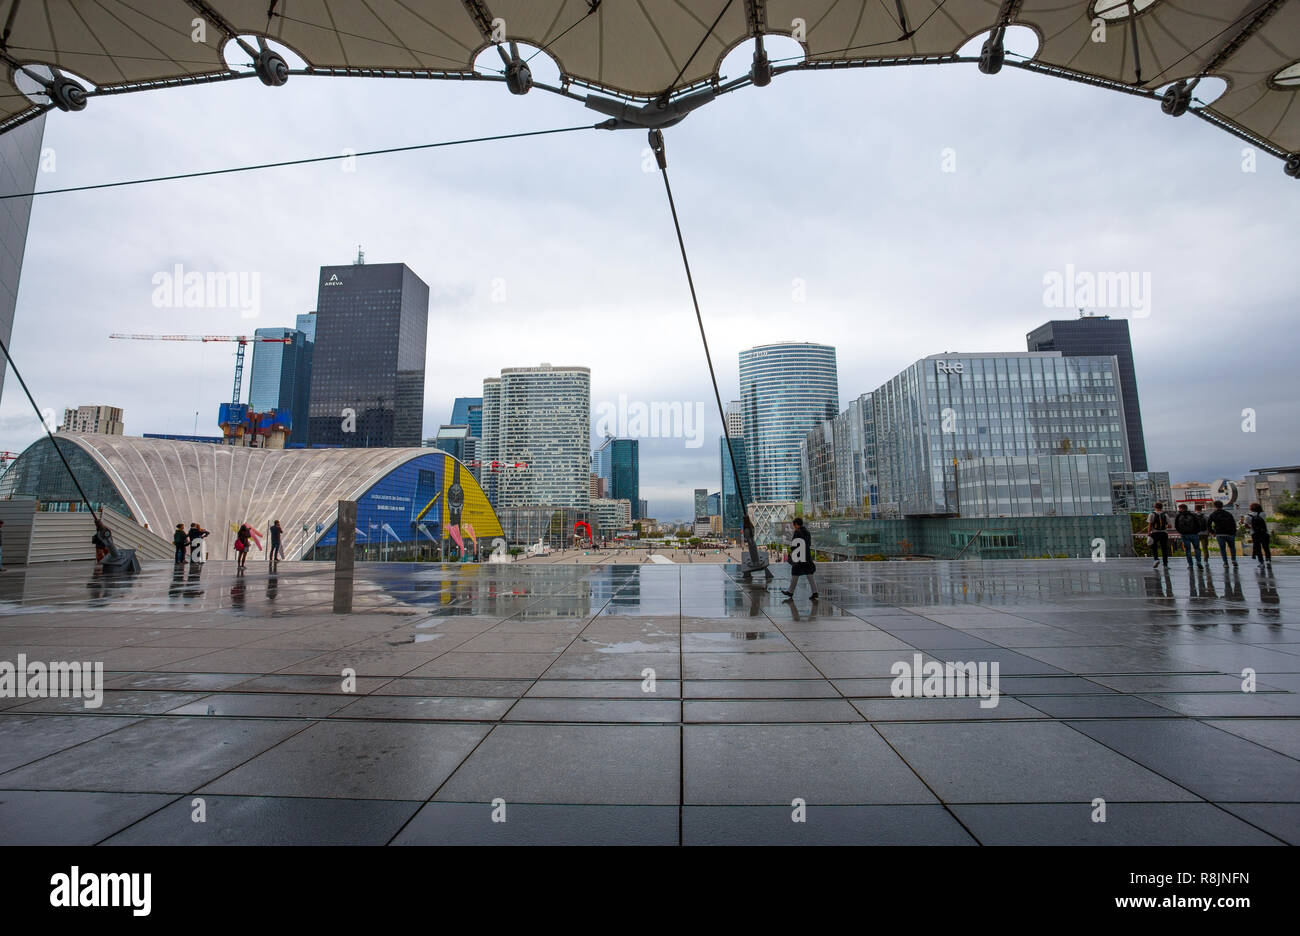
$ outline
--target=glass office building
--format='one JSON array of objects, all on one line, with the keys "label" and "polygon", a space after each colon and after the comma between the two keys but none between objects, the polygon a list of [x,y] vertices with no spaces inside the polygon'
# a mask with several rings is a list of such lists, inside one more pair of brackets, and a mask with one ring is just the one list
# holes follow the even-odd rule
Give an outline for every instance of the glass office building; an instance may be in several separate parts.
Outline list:
[{"label": "glass office building", "polygon": [[640,519],[639,478],[639,439],[623,439],[607,436],[592,456],[592,473],[605,480],[606,497],[611,500],[628,499],[632,506],[632,519]]},{"label": "glass office building", "polygon": [[1114,356],[1118,359],[1118,376],[1123,398],[1122,419],[1126,431],[1131,471],[1146,472],[1148,468],[1128,320],[1104,316],[1083,316],[1075,320],[1055,320],[1047,322],[1027,335],[1028,351],[1058,351],[1067,357]]},{"label": "glass office building", "polygon": [[301,330],[285,328],[263,328],[255,330],[256,337],[289,339],[289,343],[254,342],[249,393],[249,404],[255,412],[263,413],[283,409],[291,412],[291,432],[288,441],[292,443],[305,443],[308,435],[308,413],[313,345]]},{"label": "glass office building", "polygon": [[[0,337],[7,348],[10,344],[21,270],[33,199],[29,196],[34,190],[41,154],[45,116],[42,115],[0,135],[0,196],[25,195],[30,197],[0,199]],[[0,360],[0,391],[7,372],[7,362]]]},{"label": "glass office building", "polygon": [[844,412],[809,431],[801,447],[801,462],[803,474],[802,498],[807,511],[823,515],[871,516],[874,512],[878,497],[876,477],[874,417],[871,392],[851,401]]},{"label": "glass office building", "polygon": [[454,401],[450,424],[469,426],[469,435],[475,438],[482,438],[483,411],[483,398],[457,397]]},{"label": "glass office building", "polygon": [[[740,492],[746,504],[751,500],[744,435],[732,435],[729,449],[726,436],[719,436],[721,512],[724,533],[733,536],[740,536],[742,523],[741,496],[738,496],[736,479],[739,475],[741,487]],[[732,469],[731,452],[735,453],[736,471]]]},{"label": "glass office building", "polygon": [[556,367],[546,364],[535,367],[509,368],[501,370],[497,439],[495,449],[502,469],[497,473],[497,501],[500,508],[531,506],[587,508],[589,502],[590,446],[590,369],[583,367]]},{"label": "glass office building", "polygon": [[795,501],[799,499],[801,480],[800,447],[808,430],[839,413],[838,383],[835,348],[809,343],[780,343],[760,346],[739,352],[739,369],[742,418],[750,485],[756,501]]},{"label": "glass office building", "polygon": [[309,443],[314,446],[363,447],[420,447],[422,434],[429,287],[403,263],[324,266],[320,271],[309,410]]},{"label": "glass office building", "polygon": [[1128,472],[1129,465],[1118,362],[1114,356],[1064,357],[1058,351],[996,354],[941,354],[921,359],[872,393],[880,515],[913,516],[963,513],[958,490],[962,469],[973,470],[976,460],[1005,456],[1104,455],[1108,471]]}]

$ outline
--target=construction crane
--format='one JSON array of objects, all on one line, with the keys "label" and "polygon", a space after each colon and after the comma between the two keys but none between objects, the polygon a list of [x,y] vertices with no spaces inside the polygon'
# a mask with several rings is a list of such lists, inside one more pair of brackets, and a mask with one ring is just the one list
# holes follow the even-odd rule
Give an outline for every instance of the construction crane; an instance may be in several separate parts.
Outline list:
[{"label": "construction crane", "polygon": [[246,345],[250,342],[265,342],[287,344],[293,344],[293,338],[274,338],[257,336],[189,335],[164,335],[115,333],[108,336],[113,339],[218,342],[238,342],[232,397],[232,406],[237,407],[240,403],[245,352]]}]

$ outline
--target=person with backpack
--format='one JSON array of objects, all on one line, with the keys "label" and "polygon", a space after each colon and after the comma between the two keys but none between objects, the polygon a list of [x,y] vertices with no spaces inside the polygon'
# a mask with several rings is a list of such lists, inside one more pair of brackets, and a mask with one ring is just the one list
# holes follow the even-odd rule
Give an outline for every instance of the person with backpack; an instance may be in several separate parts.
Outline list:
[{"label": "person with backpack", "polygon": [[1192,565],[1194,553],[1196,565],[1201,565],[1202,561],[1199,540],[1200,524],[1194,514],[1189,511],[1186,502],[1178,505],[1174,521],[1175,528],[1181,538],[1189,569]]},{"label": "person with backpack", "polygon": [[1204,511],[1204,503],[1197,503],[1194,514],[1198,524],[1198,532],[1200,551],[1208,563],[1208,547],[1209,531],[1208,516]]},{"label": "person with backpack", "polygon": [[1237,566],[1236,545],[1237,524],[1231,513],[1225,510],[1222,501],[1217,500],[1213,502],[1214,509],[1207,518],[1210,532],[1216,536],[1220,553],[1225,565],[1227,565],[1229,551],[1232,558],[1232,565]]},{"label": "person with backpack", "polygon": [[1257,502],[1250,504],[1249,509],[1248,520],[1252,538],[1252,558],[1256,559],[1262,569],[1266,563],[1271,566],[1270,534],[1262,510],[1262,505]]},{"label": "person with backpack", "polygon": [[1148,519],[1146,532],[1150,538],[1154,568],[1159,567],[1162,557],[1165,568],[1168,567],[1170,554],[1169,531],[1170,526],[1167,515],[1163,511],[1163,502],[1156,502],[1153,506],[1153,510]]},{"label": "person with backpack", "polygon": [[797,517],[793,519],[793,530],[788,544],[790,548],[789,555],[792,576],[790,589],[781,591],[788,599],[792,599],[800,576],[807,576],[812,592],[812,601],[820,600],[815,581],[815,564],[812,557],[812,548],[811,537],[801,518]]},{"label": "person with backpack", "polygon": [[183,524],[178,523],[173,534],[173,541],[175,548],[175,564],[180,565],[186,562],[185,556],[188,543],[188,537],[185,531]]}]

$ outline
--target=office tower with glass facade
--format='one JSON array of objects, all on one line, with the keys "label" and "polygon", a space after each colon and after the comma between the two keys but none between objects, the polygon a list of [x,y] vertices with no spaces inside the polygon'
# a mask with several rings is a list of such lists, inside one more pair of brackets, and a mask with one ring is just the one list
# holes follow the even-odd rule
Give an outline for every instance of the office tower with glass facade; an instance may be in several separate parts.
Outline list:
[{"label": "office tower with glass facade", "polygon": [[463,425],[469,427],[469,435],[477,439],[482,439],[483,407],[483,398],[458,397],[454,400],[450,425]]},{"label": "office tower with glass facade", "polygon": [[1052,320],[1027,334],[1027,351],[1056,351],[1068,357],[1116,356],[1119,366],[1119,382],[1123,399],[1122,423],[1125,427],[1131,470],[1135,472],[1146,472],[1148,467],[1128,320],[1112,319],[1108,316],[1085,315],[1075,320]]},{"label": "office tower with glass facade", "polygon": [[[20,275],[33,200],[30,196],[34,190],[40,162],[45,118],[44,114],[0,135],[0,195],[10,196],[17,195],[28,196],[0,199],[0,338],[9,348],[18,293]],[[8,363],[0,358],[0,392],[2,392]]]},{"label": "office tower with glass facade", "polygon": [[314,343],[316,330],[316,314],[314,310],[311,312],[296,315],[295,327],[305,335],[305,340],[309,343]]},{"label": "office tower with glass facade", "polygon": [[[503,464],[498,474],[498,503],[504,508],[535,506],[587,508],[589,504],[590,442],[590,368],[581,367],[555,367],[544,363],[536,367],[507,368],[501,371],[496,459]],[[487,385],[485,381],[485,419],[488,414]]]},{"label": "office tower with glass facade", "polygon": [[697,520],[708,516],[708,493],[707,489],[694,489],[694,519]]},{"label": "office tower with glass facade", "polygon": [[499,463],[500,405],[500,394],[501,382],[499,378],[486,378],[483,382],[482,434],[479,445],[480,475],[480,482],[491,504],[497,507],[498,485],[500,474]]},{"label": "office tower with glass facade", "polygon": [[255,412],[262,413],[284,409],[291,413],[291,431],[288,441],[292,443],[306,443],[307,437],[312,346],[302,331],[288,328],[262,328],[255,331],[255,337],[288,339],[288,343],[254,342],[249,392],[249,405]]},{"label": "office tower with glass facade", "polygon": [[616,438],[607,435],[592,457],[592,471],[604,480],[605,496],[610,499],[628,499],[632,506],[634,519],[640,519],[639,502],[639,440]]},{"label": "office tower with glass facade", "polygon": [[[727,437],[719,437],[720,475],[723,530],[728,535],[739,536],[742,525],[742,496],[745,503],[750,501],[750,488],[748,478],[745,439],[742,433],[731,437],[729,449]],[[732,469],[731,452],[735,453],[736,471]],[[736,480],[739,475],[741,487],[738,496]]]},{"label": "office tower with glass facade", "polygon": [[[962,513],[959,491],[964,473],[986,471],[975,463],[983,459],[1012,456],[1031,459],[1025,466],[1026,485],[1015,493],[1032,501],[1043,499],[1045,479],[1033,459],[1037,456],[1102,455],[1109,472],[1129,471],[1127,437],[1123,420],[1123,394],[1116,356],[1066,357],[1057,352],[992,354],[939,354],[918,361],[872,393],[879,504],[881,516],[924,516]],[[990,463],[994,479],[1012,481],[1007,464]],[[1063,487],[1054,494],[1066,501],[1073,495]]]},{"label": "office tower with glass facade", "polygon": [[871,392],[850,401],[844,412],[809,431],[801,450],[801,462],[803,473],[802,497],[806,511],[818,515],[874,516],[878,499],[878,487],[876,477],[874,416]]},{"label": "office tower with glass facade", "polygon": [[809,430],[839,413],[838,384],[835,349],[830,346],[808,343],[780,343],[760,346],[739,352],[739,365],[741,405],[749,481],[753,499],[762,502],[792,502],[799,499],[801,482],[800,446]]},{"label": "office tower with glass facade", "polygon": [[309,410],[309,444],[344,447],[417,447],[421,445],[429,294],[429,287],[403,263],[322,266],[320,274]]}]

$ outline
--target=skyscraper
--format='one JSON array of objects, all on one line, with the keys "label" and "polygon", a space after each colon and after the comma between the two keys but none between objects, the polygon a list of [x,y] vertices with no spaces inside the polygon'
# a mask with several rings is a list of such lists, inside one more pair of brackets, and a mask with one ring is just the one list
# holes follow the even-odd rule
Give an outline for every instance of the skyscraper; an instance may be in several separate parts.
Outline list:
[{"label": "skyscraper", "polygon": [[499,378],[486,378],[483,382],[482,435],[479,448],[480,472],[480,482],[491,504],[497,506],[500,471],[492,464],[500,460],[500,404],[501,382]]},{"label": "skyscraper", "polygon": [[[747,468],[747,460],[744,435],[731,436],[731,446],[729,450],[727,437],[719,437],[721,484],[720,490],[722,503],[721,507],[724,532],[730,535],[739,535],[742,527],[741,497],[737,495],[736,477],[739,476],[741,485],[740,491],[746,504],[751,500]],[[732,469],[731,452],[735,453],[736,471]]]},{"label": "skyscraper", "polygon": [[592,457],[592,471],[605,480],[606,497],[610,499],[628,499],[633,509],[632,519],[640,519],[639,498],[639,439],[620,439],[607,436]]},{"label": "skyscraper", "polygon": [[694,489],[694,519],[699,519],[708,516],[708,492],[706,488],[704,489]]},{"label": "skyscraper", "polygon": [[1108,316],[1084,316],[1074,320],[1051,320],[1027,335],[1027,351],[1058,351],[1066,357],[1115,355],[1119,364],[1119,378],[1123,401],[1123,418],[1132,472],[1146,472],[1148,468],[1129,327],[1127,319],[1112,319]]},{"label": "skyscraper", "polygon": [[[580,367],[554,367],[545,363],[540,366],[502,369],[500,378],[499,423],[496,450],[503,466],[498,475],[497,504],[503,508],[541,505],[559,507],[587,507],[589,503],[590,433],[590,368]],[[485,417],[488,387],[485,380]]]},{"label": "skyscraper", "polygon": [[305,443],[308,435],[308,406],[312,350],[313,346],[301,330],[285,328],[262,328],[255,331],[257,337],[289,339],[289,343],[254,342],[248,404],[258,413],[282,409],[290,410],[292,423],[289,441],[293,443]]},{"label": "skyscraper", "polygon": [[740,388],[749,484],[754,501],[797,501],[800,495],[800,445],[808,431],[825,419],[833,418],[839,412],[836,355],[834,347],[810,343],[778,343],[760,346],[740,352]]},{"label": "skyscraper", "polygon": [[406,446],[417,447],[421,445],[429,287],[403,263],[359,264],[321,267],[316,317],[316,335],[311,383],[309,432],[311,444],[347,447]]},{"label": "skyscraper", "polygon": [[[32,202],[32,197],[0,199],[0,339],[9,347]],[[44,114],[0,135],[0,196],[33,193],[40,160],[45,118]],[[7,372],[7,363],[0,358],[0,392]]]},{"label": "skyscraper", "polygon": [[449,425],[464,425],[469,427],[469,436],[482,439],[483,411],[483,397],[457,397],[454,401]]},{"label": "skyscraper", "polygon": [[295,327],[305,335],[307,343],[314,343],[316,331],[316,314],[314,310],[310,312],[296,315]]}]

